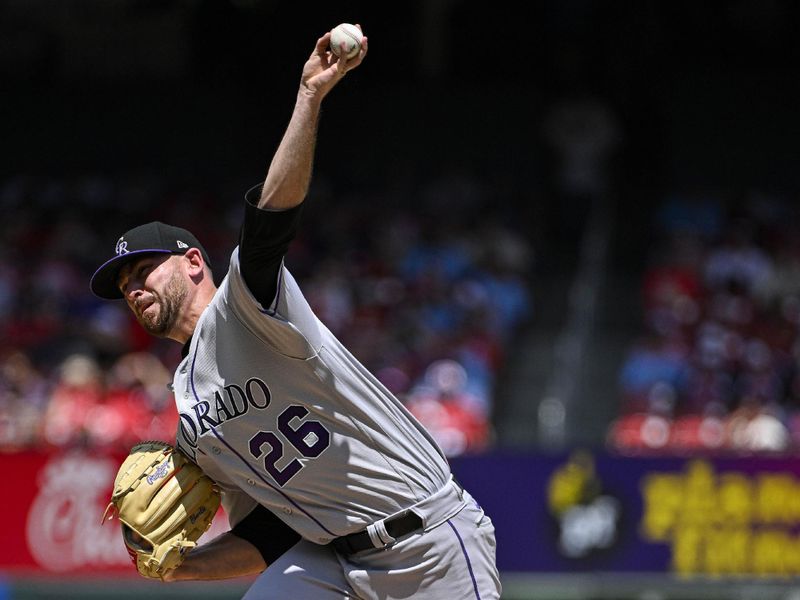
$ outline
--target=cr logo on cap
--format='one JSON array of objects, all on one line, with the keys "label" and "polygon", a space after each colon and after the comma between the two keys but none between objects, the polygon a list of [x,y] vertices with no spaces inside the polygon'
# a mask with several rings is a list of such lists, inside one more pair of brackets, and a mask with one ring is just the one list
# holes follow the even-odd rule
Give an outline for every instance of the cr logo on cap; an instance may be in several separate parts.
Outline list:
[{"label": "cr logo on cap", "polygon": [[122,236],[117,242],[115,251],[117,255],[127,254],[129,251],[127,248],[127,243]]}]

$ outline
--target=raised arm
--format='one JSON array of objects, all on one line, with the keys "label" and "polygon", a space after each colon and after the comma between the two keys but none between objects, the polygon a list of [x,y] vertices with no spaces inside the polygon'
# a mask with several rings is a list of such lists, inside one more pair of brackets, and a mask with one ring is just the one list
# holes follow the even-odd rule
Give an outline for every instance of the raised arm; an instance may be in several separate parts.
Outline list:
[{"label": "raised arm", "polygon": [[296,206],[304,200],[310,183],[320,109],[322,100],[347,72],[360,65],[367,52],[367,37],[363,38],[361,50],[358,55],[349,60],[341,59],[329,50],[330,31],[317,40],[314,51],[304,65],[296,102],[289,124],[270,165],[260,199],[257,207],[281,210]]}]

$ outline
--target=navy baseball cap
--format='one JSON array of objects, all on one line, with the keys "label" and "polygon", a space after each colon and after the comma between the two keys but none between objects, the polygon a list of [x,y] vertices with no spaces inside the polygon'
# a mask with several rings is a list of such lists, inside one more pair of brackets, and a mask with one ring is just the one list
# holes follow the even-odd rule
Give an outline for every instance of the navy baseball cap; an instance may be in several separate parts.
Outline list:
[{"label": "navy baseball cap", "polygon": [[148,254],[172,254],[181,255],[191,248],[199,249],[206,264],[210,265],[208,254],[193,234],[187,230],[159,222],[152,222],[134,228],[126,232],[116,243],[115,256],[100,266],[91,278],[90,286],[93,293],[102,299],[122,299],[123,295],[117,285],[118,274],[123,266]]}]

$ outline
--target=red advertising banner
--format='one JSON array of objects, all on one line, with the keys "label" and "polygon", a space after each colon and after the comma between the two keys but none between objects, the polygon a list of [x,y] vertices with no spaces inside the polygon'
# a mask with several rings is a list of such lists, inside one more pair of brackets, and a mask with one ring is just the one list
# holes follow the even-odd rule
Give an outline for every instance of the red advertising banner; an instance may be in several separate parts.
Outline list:
[{"label": "red advertising banner", "polygon": [[[2,504],[4,522],[0,547],[0,571],[8,573],[41,573],[91,575],[136,574],[121,538],[119,520],[102,522],[102,516],[110,497],[115,475],[125,456],[74,451],[65,453],[27,453],[0,455],[0,461],[6,482]],[[201,541],[214,537],[230,527],[221,510]]]}]

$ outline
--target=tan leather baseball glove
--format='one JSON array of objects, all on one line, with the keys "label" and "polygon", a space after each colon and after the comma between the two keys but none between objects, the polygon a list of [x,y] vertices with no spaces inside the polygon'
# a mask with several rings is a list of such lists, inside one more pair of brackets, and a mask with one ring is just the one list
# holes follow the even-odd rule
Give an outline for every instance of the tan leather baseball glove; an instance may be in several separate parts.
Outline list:
[{"label": "tan leather baseball glove", "polygon": [[140,574],[149,578],[162,578],[166,572],[180,565],[189,551],[196,546],[196,542],[209,527],[220,504],[220,493],[214,482],[183,454],[171,445],[158,441],[147,441],[134,446],[118,471],[111,499],[104,515],[104,520],[110,508],[115,508],[122,525],[123,539],[133,562]]}]

